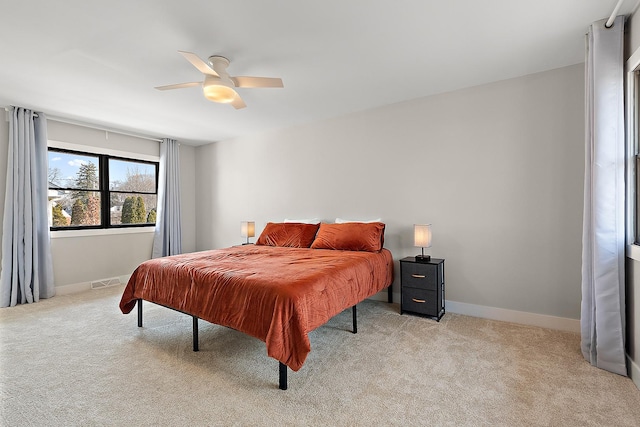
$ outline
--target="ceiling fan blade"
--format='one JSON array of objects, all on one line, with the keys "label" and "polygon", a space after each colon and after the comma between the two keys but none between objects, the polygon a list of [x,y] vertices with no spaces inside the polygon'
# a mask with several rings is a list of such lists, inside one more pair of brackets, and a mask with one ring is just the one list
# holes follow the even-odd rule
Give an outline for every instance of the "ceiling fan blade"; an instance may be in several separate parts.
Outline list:
[{"label": "ceiling fan blade", "polygon": [[195,54],[190,52],[178,51],[181,54],[195,67],[204,74],[211,75],[219,77],[219,75],[204,61]]},{"label": "ceiling fan blade", "polygon": [[241,109],[246,107],[246,105],[242,99],[238,94],[233,101],[232,100],[231,105],[236,109]]},{"label": "ceiling fan blade", "polygon": [[234,83],[236,87],[249,88],[280,88],[284,87],[283,84],[282,79],[278,78],[256,77],[239,76],[237,77],[231,77],[231,79]]},{"label": "ceiling fan blade", "polygon": [[189,82],[185,83],[176,84],[161,86],[155,87],[155,89],[164,91],[165,90],[177,89],[198,86],[202,84],[201,82]]}]

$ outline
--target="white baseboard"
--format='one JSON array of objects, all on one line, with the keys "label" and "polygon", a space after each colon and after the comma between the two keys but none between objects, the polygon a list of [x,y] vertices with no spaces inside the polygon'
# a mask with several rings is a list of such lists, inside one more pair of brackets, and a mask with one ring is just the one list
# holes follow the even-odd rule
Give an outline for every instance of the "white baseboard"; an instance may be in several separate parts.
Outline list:
[{"label": "white baseboard", "polygon": [[626,357],[627,359],[628,375],[639,390],[640,390],[640,366],[631,359],[627,353]]},{"label": "white baseboard", "polygon": [[[546,328],[572,332],[580,333],[580,323],[579,319],[573,319],[540,314],[478,305],[446,300],[445,305],[446,312],[461,314],[470,316],[490,319]],[[373,296],[371,299],[387,301],[386,290]],[[399,293],[394,293],[393,298],[394,302],[399,302],[401,297]]]},{"label": "white baseboard", "polygon": [[573,319],[520,311],[491,307],[451,301],[446,301],[445,306],[447,312],[462,314],[471,316],[534,326],[579,333],[580,331],[580,323],[579,319]]},{"label": "white baseboard", "polygon": [[[446,300],[445,304],[446,312],[461,314],[471,316],[534,326],[579,333],[580,331],[580,321],[576,319],[572,319],[546,315],[505,309],[458,302]],[[80,283],[61,286],[56,286],[56,295],[62,295],[91,290],[91,282]],[[371,297],[371,299],[376,300],[387,301],[387,291],[385,290]],[[634,362],[633,369],[635,369],[636,385],[640,382],[640,371]],[[119,276],[121,283],[126,284],[130,277],[130,275]],[[400,294],[393,294],[394,301],[399,302]]]},{"label": "white baseboard", "polygon": [[[91,290],[91,282],[80,282],[82,283],[69,284],[55,287],[56,292],[56,296],[65,295],[86,291]],[[126,284],[130,278],[131,274],[126,275],[118,276],[122,284]]]},{"label": "white baseboard", "polygon": [[90,282],[85,282],[83,283],[79,283],[60,286],[55,287],[56,292],[56,296],[66,295],[85,291],[90,290],[91,286]]}]

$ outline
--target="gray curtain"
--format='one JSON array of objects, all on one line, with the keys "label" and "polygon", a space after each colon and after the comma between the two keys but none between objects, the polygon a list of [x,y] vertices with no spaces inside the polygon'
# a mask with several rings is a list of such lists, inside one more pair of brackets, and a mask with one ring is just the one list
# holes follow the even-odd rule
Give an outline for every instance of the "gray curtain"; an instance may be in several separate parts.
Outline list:
[{"label": "gray curtain", "polygon": [[55,295],[48,220],[47,147],[47,139],[46,118],[44,114],[21,108],[14,107],[11,112],[7,166],[7,175],[2,236],[2,258],[0,276],[0,307],[6,307],[18,304],[37,302],[41,298],[48,298]]},{"label": "gray curtain", "polygon": [[625,216],[624,212],[625,194],[624,170],[625,166],[623,83],[623,55],[624,17],[620,16],[615,21],[612,28],[605,28],[604,20],[593,23],[588,33],[586,75],[586,145],[583,232],[581,328],[581,347],[584,357],[593,365],[621,375],[627,375],[624,340],[625,328]]},{"label": "gray curtain", "polygon": [[163,139],[160,150],[160,158],[157,215],[152,255],[153,258],[178,254],[182,253],[181,242],[180,186],[180,171],[179,144],[173,139]]}]

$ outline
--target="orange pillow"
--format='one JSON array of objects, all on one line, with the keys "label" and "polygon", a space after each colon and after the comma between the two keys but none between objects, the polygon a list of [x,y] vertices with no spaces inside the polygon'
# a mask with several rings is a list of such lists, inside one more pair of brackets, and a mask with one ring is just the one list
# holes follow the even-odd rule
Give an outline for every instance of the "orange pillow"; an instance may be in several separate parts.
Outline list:
[{"label": "orange pillow", "polygon": [[330,224],[322,223],[314,241],[310,248],[317,249],[327,249],[342,250],[361,251],[378,252],[382,249],[384,242],[384,234],[385,224],[380,222],[372,223],[352,223]]},{"label": "orange pillow", "polygon": [[256,242],[256,245],[278,246],[285,247],[309,248],[314,239],[320,224],[287,223],[273,223],[269,222],[264,229]]}]

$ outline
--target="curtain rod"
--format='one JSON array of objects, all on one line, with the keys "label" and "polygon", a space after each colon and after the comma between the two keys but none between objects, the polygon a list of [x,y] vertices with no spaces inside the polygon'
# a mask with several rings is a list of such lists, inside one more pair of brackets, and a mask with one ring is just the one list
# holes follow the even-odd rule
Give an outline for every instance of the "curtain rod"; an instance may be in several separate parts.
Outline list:
[{"label": "curtain rod", "polygon": [[607,21],[606,20],[605,27],[607,28],[611,28],[619,10],[624,0],[618,0],[618,1],[612,13]]},{"label": "curtain rod", "polygon": [[[114,133],[122,135],[127,136],[159,142],[163,142],[163,139],[155,138],[137,134],[124,132],[125,131],[116,130],[108,128],[91,125],[85,123],[48,115],[47,116],[47,120],[63,123],[74,125],[91,129],[103,131],[107,133]],[[5,107],[5,111],[8,112],[10,111],[10,107]],[[37,113],[33,114],[37,117]]]},{"label": "curtain rod", "polygon": [[47,115],[47,120],[79,126],[91,129],[98,130],[110,133],[114,133],[122,135],[159,142],[163,142],[162,139],[145,136],[141,135],[103,127],[93,125],[89,125],[84,123]]}]

